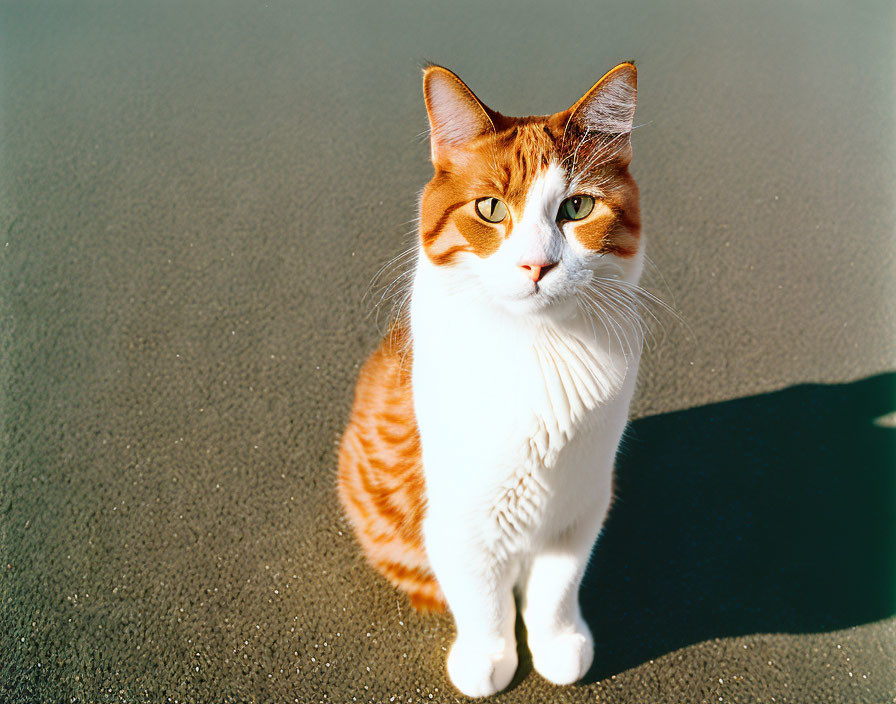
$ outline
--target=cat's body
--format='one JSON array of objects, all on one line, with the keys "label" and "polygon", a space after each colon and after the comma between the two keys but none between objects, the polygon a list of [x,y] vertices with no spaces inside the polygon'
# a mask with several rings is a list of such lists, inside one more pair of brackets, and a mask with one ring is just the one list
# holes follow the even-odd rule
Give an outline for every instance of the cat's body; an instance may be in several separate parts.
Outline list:
[{"label": "cat's body", "polygon": [[446,600],[457,623],[458,637],[447,664],[453,684],[468,695],[488,695],[506,686],[516,669],[513,587],[518,588],[536,670],[553,682],[568,683],[580,678],[590,665],[594,646],[578,605],[578,589],[589,555],[611,504],[613,459],[626,422],[640,355],[641,331],[634,294],[643,259],[636,185],[628,173],[635,76],[632,64],[621,64],[568,111],[543,118],[506,118],[484,107],[453,74],[436,66],[428,70],[425,85],[436,175],[423,193],[420,244],[407,321],[402,319],[361,371],[353,413],[340,450],[340,495],[369,560],[420,607],[440,608]]}]

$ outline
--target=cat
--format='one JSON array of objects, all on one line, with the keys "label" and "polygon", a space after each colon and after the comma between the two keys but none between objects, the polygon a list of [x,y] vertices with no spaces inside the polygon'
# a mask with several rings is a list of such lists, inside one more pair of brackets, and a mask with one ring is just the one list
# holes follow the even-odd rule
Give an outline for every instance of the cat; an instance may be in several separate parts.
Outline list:
[{"label": "cat", "polygon": [[613,67],[570,109],[548,116],[512,118],[486,107],[453,72],[434,64],[424,70],[423,93],[429,120],[434,176],[422,191],[416,261],[407,313],[396,317],[388,334],[360,371],[352,413],[339,449],[338,489],[341,502],[368,561],[420,609],[451,609],[458,633],[447,659],[448,676],[460,693],[484,697],[507,687],[517,668],[514,588],[518,593],[535,669],[549,681],[565,685],[581,678],[593,662],[593,639],[579,608],[578,593],[584,570],[611,503],[614,457],[626,424],[644,337],[639,281],[644,257],[637,185],[628,171],[638,78],[632,61]]}]

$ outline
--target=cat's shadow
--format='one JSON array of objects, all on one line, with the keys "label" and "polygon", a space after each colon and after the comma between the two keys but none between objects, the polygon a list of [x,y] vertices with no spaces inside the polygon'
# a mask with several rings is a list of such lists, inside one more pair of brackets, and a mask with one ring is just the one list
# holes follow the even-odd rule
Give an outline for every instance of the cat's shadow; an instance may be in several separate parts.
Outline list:
[{"label": "cat's shadow", "polygon": [[[595,661],[585,681],[599,680],[668,652],[710,638],[766,632],[820,632],[869,622],[896,614],[896,428],[879,418],[896,410],[896,372],[838,385],[803,385],[780,391],[642,419],[631,424],[617,461],[616,500],[588,568],[581,592],[583,611],[596,639]],[[524,651],[521,670],[532,669]]]}]

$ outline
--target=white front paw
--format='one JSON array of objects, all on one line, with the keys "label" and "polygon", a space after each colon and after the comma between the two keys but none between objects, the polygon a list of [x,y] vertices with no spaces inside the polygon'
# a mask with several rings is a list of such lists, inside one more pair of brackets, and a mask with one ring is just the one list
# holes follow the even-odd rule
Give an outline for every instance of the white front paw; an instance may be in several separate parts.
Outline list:
[{"label": "white front paw", "polygon": [[594,651],[592,635],[586,625],[580,624],[577,630],[554,635],[537,637],[530,634],[529,643],[535,669],[546,679],[555,684],[561,685],[570,684],[582,678],[592,664]]},{"label": "white front paw", "polygon": [[463,641],[459,639],[452,647],[447,660],[447,670],[452,683],[462,693],[471,697],[489,696],[505,688],[510,682],[517,668],[517,656],[515,643],[506,639],[485,642]]}]

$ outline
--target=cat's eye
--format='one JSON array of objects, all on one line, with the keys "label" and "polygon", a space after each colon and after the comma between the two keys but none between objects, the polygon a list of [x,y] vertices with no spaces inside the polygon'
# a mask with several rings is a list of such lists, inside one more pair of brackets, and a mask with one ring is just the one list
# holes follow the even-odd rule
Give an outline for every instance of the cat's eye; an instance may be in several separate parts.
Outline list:
[{"label": "cat's eye", "polygon": [[594,206],[594,198],[587,195],[578,195],[565,199],[561,204],[558,213],[557,220],[580,220],[586,217],[592,210]]},{"label": "cat's eye", "polygon": [[475,208],[479,216],[484,220],[491,223],[500,223],[507,217],[507,206],[500,200],[493,197],[479,198],[475,204]]}]

